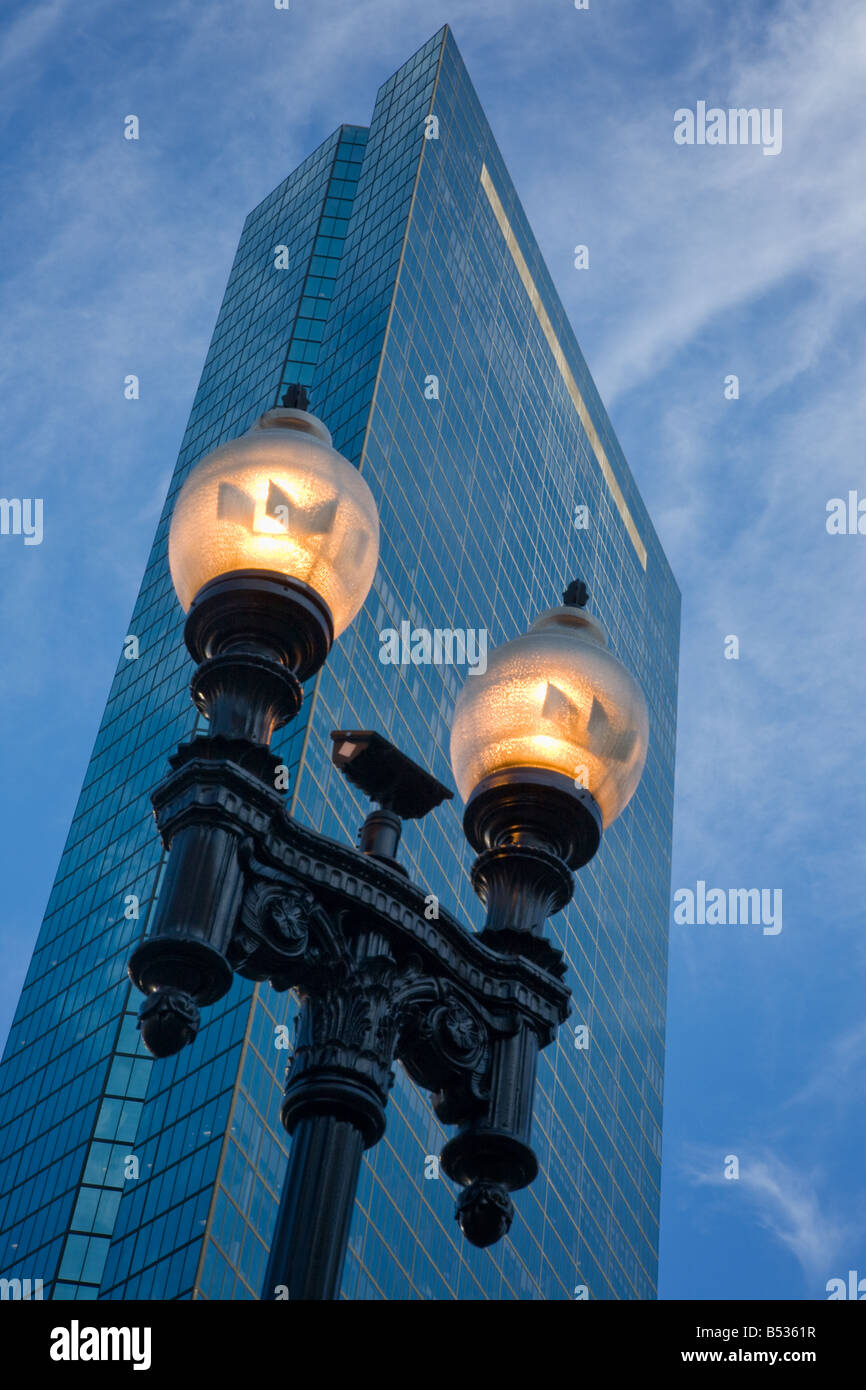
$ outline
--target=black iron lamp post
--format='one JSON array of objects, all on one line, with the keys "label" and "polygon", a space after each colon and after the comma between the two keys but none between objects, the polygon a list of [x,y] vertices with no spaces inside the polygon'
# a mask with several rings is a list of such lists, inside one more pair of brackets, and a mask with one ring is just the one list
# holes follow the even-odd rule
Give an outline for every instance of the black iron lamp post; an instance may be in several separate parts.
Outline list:
[{"label": "black iron lamp post", "polygon": [[647,750],[647,707],[634,680],[607,650],[603,630],[583,609],[588,594],[578,582],[521,637],[491,652],[487,671],[468,680],[456,704],[450,749],[455,779],[466,804],[463,830],[476,853],[471,884],[488,912],[483,930],[473,934],[442,907],[430,913],[430,887],[413,884],[397,857],[402,822],[425,816],[452,793],[374,731],[334,731],[333,763],[373,803],[355,849],[314,832],[288,817],[269,740],[301,707],[301,684],[323,666],[333,641],[358,612],[372,583],[379,553],[375,501],[360,474],[330,447],[330,435],[296,392],[281,409],[269,411],[243,437],[217,449],[193,469],[178,497],[169,538],[172,578],[187,615],[184,640],[197,663],[191,698],[208,720],[208,732],[180,745],[152,801],[169,858],[149,937],[132,953],[129,974],[145,998],[139,1014],[143,1041],[154,1057],[170,1056],[195,1039],[201,1009],[227,993],[234,974],[300,993],[299,1026],[280,1115],[293,1143],[262,1298],[337,1298],[363,1150],[382,1138],[395,1061],[431,1096],[439,1120],[456,1131],[441,1151],[441,1169],[461,1187],[456,1213],[467,1240],[484,1247],[505,1236],[514,1217],[510,1193],[531,1183],[539,1170],[530,1142],[537,1057],[570,1012],[562,953],[544,937],[544,922],[573,896],[573,872],[594,856],[602,833],[636,790]]}]

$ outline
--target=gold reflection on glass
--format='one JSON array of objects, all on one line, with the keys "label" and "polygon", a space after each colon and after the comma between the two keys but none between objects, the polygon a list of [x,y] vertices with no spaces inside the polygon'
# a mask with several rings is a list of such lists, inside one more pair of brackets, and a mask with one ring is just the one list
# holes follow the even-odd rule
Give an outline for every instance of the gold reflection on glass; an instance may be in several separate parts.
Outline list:
[{"label": "gold reflection on glass", "polygon": [[527,634],[490,652],[486,674],[468,677],[456,703],[451,736],[451,760],[455,779],[464,802],[484,777],[516,766],[556,771],[590,792],[599,806],[605,828],[622,811],[637,787],[645,762],[648,738],[648,716],[643,694],[632,676],[607,649],[606,635],[597,621],[576,607],[564,606],[549,610],[533,623]]},{"label": "gold reflection on glass", "polygon": [[248,433],[217,448],[193,469],[180,491],[172,517],[169,541],[169,561],[173,582],[183,608],[187,611],[196,593],[208,580],[241,568],[275,571],[309,584],[326,602],[334,618],[335,636],[345,629],[362,606],[372,583],[378,561],[379,527],[376,505],[369,488],[356,469],[331,448],[331,436],[323,424],[307,412],[277,408],[262,416]]}]

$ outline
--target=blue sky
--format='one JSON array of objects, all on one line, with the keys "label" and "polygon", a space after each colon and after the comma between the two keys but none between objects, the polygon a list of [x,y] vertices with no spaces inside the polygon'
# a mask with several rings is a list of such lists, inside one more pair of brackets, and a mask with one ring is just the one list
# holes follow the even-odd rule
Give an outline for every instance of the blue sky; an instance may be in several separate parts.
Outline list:
[{"label": "blue sky", "polygon": [[[5,1037],[54,875],[245,215],[340,121],[367,123],[378,85],[445,21],[450,24],[684,594],[673,885],[782,888],[783,930],[672,924],[663,1176],[661,1297],[823,1299],[827,1279],[866,1269],[866,1041],[863,867],[865,536],[826,533],[827,501],[866,489],[863,248],[866,229],[866,12],[859,0],[591,0],[588,12],[565,0],[454,0],[410,6],[391,0],[292,0],[288,13],[263,0],[150,0],[144,6],[50,0],[7,9],[0,37],[2,311],[0,341],[5,442],[0,495],[44,498],[44,543],[0,536],[0,752],[3,782],[0,1036]],[[775,158],[752,146],[676,146],[673,112],[695,105],[782,108],[783,148]],[[121,138],[126,114],[140,116],[141,140]],[[123,400],[126,374],[140,375],[141,400]],[[575,244],[590,247],[589,270],[573,269]],[[740,660],[724,660],[727,635],[739,636]],[[725,376],[739,376],[740,399],[725,400]],[[739,1180],[722,1177],[727,1154],[739,1157]]]}]

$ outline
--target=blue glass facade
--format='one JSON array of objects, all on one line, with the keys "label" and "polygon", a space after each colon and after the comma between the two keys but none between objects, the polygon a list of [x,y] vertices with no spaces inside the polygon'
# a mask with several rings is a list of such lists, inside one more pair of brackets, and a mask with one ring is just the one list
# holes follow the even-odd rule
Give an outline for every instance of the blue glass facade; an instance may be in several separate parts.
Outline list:
[{"label": "blue glass facade", "polygon": [[[42,1278],[55,1298],[257,1298],[288,1148],[277,1118],[286,1053],[276,1045],[294,1010],[293,998],[242,981],[211,1011],[195,1045],[169,1062],[152,1063],[138,1044],[124,961],[145,930],[163,862],[147,799],[171,749],[193,726],[181,616],[168,575],[165,538],[173,500],[191,465],[217,444],[244,430],[293,380],[305,383],[338,448],[361,469],[378,502],[382,524],[381,564],[367,604],[307,693],[303,714],[276,746],[292,775],[292,812],[328,834],[353,840],[365,808],[330,764],[330,729],[376,727],[445,782],[450,717],[465,667],[382,665],[380,634],[407,619],[414,627],[486,630],[491,645],[514,637],[580,573],[617,654],[639,679],[650,706],[651,746],[640,790],[579,880],[574,903],[551,927],[568,960],[576,1013],[540,1061],[535,1140],[543,1174],[519,1198],[510,1238],[486,1252],[468,1247],[453,1221],[453,1191],[431,1161],[444,1139],[426,1098],[400,1072],[389,1105],[387,1137],[365,1157],[343,1286],[345,1298],[574,1298],[651,1298],[655,1294],[679,601],[676,585],[546,269],[450,33],[443,29],[380,88],[369,129],[341,127],[247,218],[133,620],[139,658],[121,658],[0,1073],[0,1267],[7,1277]],[[479,925],[458,808],[451,804],[406,829],[401,853],[411,875],[472,925]],[[588,508],[588,528],[575,530],[575,507]]]}]

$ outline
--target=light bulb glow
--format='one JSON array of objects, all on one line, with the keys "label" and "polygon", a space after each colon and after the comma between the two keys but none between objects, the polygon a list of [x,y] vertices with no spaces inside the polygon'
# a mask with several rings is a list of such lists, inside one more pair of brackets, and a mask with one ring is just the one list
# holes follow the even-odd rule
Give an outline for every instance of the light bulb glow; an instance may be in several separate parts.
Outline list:
[{"label": "light bulb glow", "polygon": [[[327,604],[334,618],[335,636],[345,629],[365,600],[378,564],[378,514],[371,492],[357,470],[330,447],[330,437],[322,424],[301,411],[271,411],[246,434],[220,447],[193,468],[175,503],[169,541],[169,559],[173,581],[183,608],[188,609],[197,591],[209,580],[239,569],[265,570],[290,576],[312,587]],[[316,430],[277,427],[288,417],[303,417],[316,425]]]},{"label": "light bulb glow", "polygon": [[542,615],[525,635],[490,652],[486,674],[467,681],[458,698],[452,726],[451,761],[459,791],[465,801],[485,777],[514,768],[531,768],[556,772],[589,791],[599,805],[605,827],[613,821],[634,793],[644,767],[648,738],[648,718],[644,697],[633,678],[607,649],[604,633],[595,621],[574,607],[561,607]]}]

